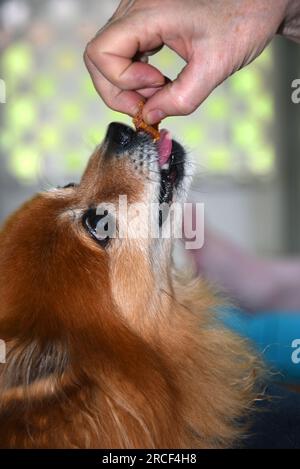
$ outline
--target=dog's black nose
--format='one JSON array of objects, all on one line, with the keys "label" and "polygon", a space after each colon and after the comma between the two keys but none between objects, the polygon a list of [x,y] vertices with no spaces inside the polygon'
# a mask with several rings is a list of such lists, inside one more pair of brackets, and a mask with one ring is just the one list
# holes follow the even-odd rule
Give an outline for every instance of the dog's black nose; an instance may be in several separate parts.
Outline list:
[{"label": "dog's black nose", "polygon": [[108,128],[106,138],[108,142],[116,145],[120,147],[125,147],[131,144],[136,134],[134,130],[130,127],[120,123],[111,123]]}]

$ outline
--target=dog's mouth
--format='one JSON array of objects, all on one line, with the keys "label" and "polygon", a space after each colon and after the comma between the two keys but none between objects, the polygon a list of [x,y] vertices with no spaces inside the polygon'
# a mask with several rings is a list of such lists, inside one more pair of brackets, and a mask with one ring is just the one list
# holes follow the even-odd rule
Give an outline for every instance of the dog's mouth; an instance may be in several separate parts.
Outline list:
[{"label": "dog's mouth", "polygon": [[178,187],[184,176],[184,171],[185,153],[182,147],[176,141],[172,140],[170,132],[166,130],[161,130],[161,138],[157,144],[158,158],[161,180],[160,185],[159,204],[166,203],[168,204],[172,202],[174,189]]},{"label": "dog's mouth", "polygon": [[[150,173],[151,179],[160,183],[159,194],[159,204],[169,204],[173,201],[174,193],[179,187],[185,175],[185,152],[182,146],[171,138],[170,132],[166,130],[161,131],[160,140],[155,144],[150,136],[144,132],[137,132],[130,127],[119,123],[111,123],[108,129],[105,141],[106,147],[106,158],[110,158],[116,155],[119,159],[126,155],[131,160],[135,169],[142,167],[147,175],[147,169]],[[159,179],[155,176],[159,173]]]}]

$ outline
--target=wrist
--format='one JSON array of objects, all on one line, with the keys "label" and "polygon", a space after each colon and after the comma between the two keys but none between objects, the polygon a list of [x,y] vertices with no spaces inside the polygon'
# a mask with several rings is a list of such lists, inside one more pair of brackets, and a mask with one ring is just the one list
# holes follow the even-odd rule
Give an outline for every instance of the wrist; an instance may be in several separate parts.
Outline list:
[{"label": "wrist", "polygon": [[279,34],[293,41],[300,42],[300,0],[287,0],[286,5],[285,16],[278,30],[278,34]]}]

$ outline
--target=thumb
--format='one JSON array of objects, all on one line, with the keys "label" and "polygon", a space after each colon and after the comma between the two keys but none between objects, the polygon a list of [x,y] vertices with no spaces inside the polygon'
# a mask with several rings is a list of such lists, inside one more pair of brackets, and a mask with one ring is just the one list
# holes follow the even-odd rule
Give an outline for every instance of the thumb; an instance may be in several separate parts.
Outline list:
[{"label": "thumb", "polygon": [[146,103],[143,110],[143,116],[146,122],[151,125],[156,123],[168,116],[183,115],[191,114],[226,77],[222,70],[218,66],[214,66],[211,60],[203,57],[201,61],[193,59],[187,64],[178,76],[176,80],[167,84],[153,95]]}]

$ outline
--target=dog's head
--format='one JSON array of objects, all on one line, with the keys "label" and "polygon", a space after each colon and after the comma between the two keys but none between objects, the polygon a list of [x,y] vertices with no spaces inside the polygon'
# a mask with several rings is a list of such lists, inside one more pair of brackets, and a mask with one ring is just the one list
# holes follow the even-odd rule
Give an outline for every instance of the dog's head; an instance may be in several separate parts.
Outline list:
[{"label": "dog's head", "polygon": [[[155,143],[145,132],[137,133],[131,128],[121,124],[114,123],[109,126],[105,140],[94,152],[80,183],[50,190],[39,194],[13,214],[3,227],[0,236],[0,338],[21,340],[25,342],[51,343],[60,342],[63,334],[82,336],[93,333],[97,328],[103,332],[102,341],[107,340],[107,326],[116,318],[137,328],[150,316],[157,313],[168,299],[161,291],[169,289],[170,239],[161,239],[162,230],[172,218],[169,204],[180,199],[186,185],[185,168],[185,153],[181,146],[170,138],[168,132],[162,132],[161,142]],[[164,203],[162,213],[158,209],[158,203]],[[50,356],[55,359],[51,346]]]}]

